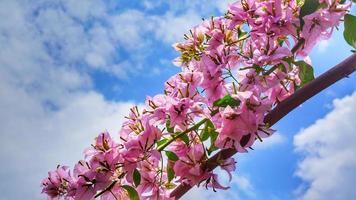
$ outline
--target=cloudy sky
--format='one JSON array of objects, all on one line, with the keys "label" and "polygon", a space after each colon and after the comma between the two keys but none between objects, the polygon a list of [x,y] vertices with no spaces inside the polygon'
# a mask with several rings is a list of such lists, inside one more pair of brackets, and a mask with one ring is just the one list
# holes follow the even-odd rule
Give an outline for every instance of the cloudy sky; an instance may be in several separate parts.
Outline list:
[{"label": "cloudy sky", "polygon": [[[40,193],[40,182],[49,170],[55,168],[58,163],[74,166],[75,161],[82,158],[82,150],[91,143],[96,134],[106,130],[116,135],[130,105],[143,103],[145,96],[161,93],[164,81],[180,69],[171,65],[171,60],[178,55],[171,47],[172,42],[181,40],[183,34],[203,18],[221,14],[230,1],[188,0],[176,1],[168,0],[0,0],[0,180],[0,200],[45,199]],[[356,194],[353,186],[356,182],[356,83],[356,75],[352,75],[324,91],[288,115],[274,127],[279,132],[263,143],[255,146],[255,151],[244,154],[237,155],[238,167],[229,191],[209,192],[202,189],[196,189],[187,194],[186,199],[243,199],[248,200],[271,199],[292,199],[315,200],[328,199],[343,200]],[[317,74],[320,74],[350,55],[350,49],[342,39],[342,27],[329,41],[320,43],[313,51],[311,57]]]}]

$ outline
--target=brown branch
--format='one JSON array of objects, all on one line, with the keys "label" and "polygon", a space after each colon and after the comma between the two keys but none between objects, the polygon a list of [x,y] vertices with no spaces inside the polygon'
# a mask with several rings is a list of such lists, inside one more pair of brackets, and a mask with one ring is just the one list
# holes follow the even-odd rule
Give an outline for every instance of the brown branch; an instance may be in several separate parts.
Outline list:
[{"label": "brown branch", "polygon": [[[341,79],[346,77],[356,71],[356,53],[346,59],[317,78],[296,92],[291,96],[279,104],[266,116],[264,121],[271,126],[273,125],[290,112],[297,107],[312,97]],[[234,149],[224,149],[219,152],[210,158],[204,163],[203,168],[209,171],[214,170],[217,166],[217,159],[226,159],[231,157],[238,152]],[[173,191],[170,196],[178,199],[181,197],[193,187],[186,184],[181,184]]]}]

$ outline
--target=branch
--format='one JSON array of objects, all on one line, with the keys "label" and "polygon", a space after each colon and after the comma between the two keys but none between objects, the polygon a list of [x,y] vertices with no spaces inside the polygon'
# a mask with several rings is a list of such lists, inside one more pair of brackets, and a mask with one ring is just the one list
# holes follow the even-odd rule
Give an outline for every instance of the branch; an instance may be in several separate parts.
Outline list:
[{"label": "branch", "polygon": [[96,198],[109,191],[111,191],[111,190],[117,182],[117,180],[116,180],[111,183],[105,188],[94,196],[94,198]]},{"label": "branch", "polygon": [[[271,126],[277,122],[294,109],[312,97],[341,79],[346,77],[356,71],[356,53],[346,59],[317,78],[296,92],[288,98],[280,103],[268,114],[266,116],[264,121]],[[203,165],[203,169],[210,171],[214,170],[218,166],[217,163],[218,159],[226,159],[231,157],[238,152],[234,149],[224,149],[219,152],[207,160]],[[181,184],[173,191],[170,196],[178,199],[181,197],[193,187],[187,184]]]}]

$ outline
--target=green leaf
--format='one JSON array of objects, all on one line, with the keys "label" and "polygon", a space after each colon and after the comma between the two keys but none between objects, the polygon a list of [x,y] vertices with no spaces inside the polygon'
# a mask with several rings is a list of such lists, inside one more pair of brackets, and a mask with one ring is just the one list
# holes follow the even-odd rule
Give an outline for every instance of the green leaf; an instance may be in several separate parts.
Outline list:
[{"label": "green leaf", "polygon": [[124,185],[120,187],[124,188],[128,193],[130,198],[130,200],[140,200],[139,197],[139,196],[136,190],[132,187],[128,185]]},{"label": "green leaf", "polygon": [[304,5],[305,1],[306,0],[296,0],[297,4],[297,6],[302,7]]},{"label": "green leaf", "polygon": [[141,174],[140,173],[136,168],[133,172],[133,180],[136,187],[140,184],[141,180]]},{"label": "green leaf", "polygon": [[247,38],[248,37],[248,33],[243,31],[239,28],[238,28],[237,32],[238,30],[238,40],[243,40]]},{"label": "green leaf", "polygon": [[344,32],[343,34],[346,41],[346,42],[354,48],[356,48],[356,16],[350,15],[351,14],[346,14],[344,18]]},{"label": "green leaf", "polygon": [[213,131],[211,134],[211,142],[214,143],[216,141],[218,134],[216,131]]},{"label": "green leaf", "polygon": [[303,3],[303,5],[300,10],[299,16],[301,23],[301,27],[305,26],[304,25],[304,22],[303,17],[305,16],[313,13],[319,8],[320,4],[318,0],[305,0]]},{"label": "green leaf", "polygon": [[167,167],[168,182],[170,182],[174,179],[175,173],[173,169],[171,168],[173,167]]},{"label": "green leaf", "polygon": [[278,39],[277,37],[277,41],[279,45],[279,46],[283,46],[284,41],[285,43],[286,38],[279,37]]},{"label": "green leaf", "polygon": [[[189,145],[189,138],[187,134],[184,134],[179,137],[186,145]],[[180,134],[180,132],[176,133],[179,134]]]},{"label": "green leaf", "polygon": [[312,66],[308,64],[304,61],[298,61],[293,63],[299,67],[299,77],[301,81],[301,85],[300,86],[302,87],[311,81],[314,80],[314,71]]},{"label": "green leaf", "polygon": [[205,123],[204,129],[201,132],[200,137],[202,141],[202,142],[208,140],[208,139],[213,131],[215,131],[215,128],[213,123],[209,120],[208,119]]},{"label": "green leaf", "polygon": [[176,161],[180,159],[178,157],[174,152],[170,151],[165,151],[165,153],[169,160]]},{"label": "green leaf", "polygon": [[171,122],[170,119],[167,119],[166,122],[166,128],[169,133],[174,133],[174,127],[170,127]]},{"label": "green leaf", "polygon": [[303,2],[303,6],[301,8],[300,13],[300,17],[304,17],[305,16],[313,13],[317,10],[320,5],[319,1],[317,0],[306,0]]},{"label": "green leaf", "polygon": [[214,144],[217,138],[218,134],[216,131],[212,131],[214,132],[211,132],[210,137],[210,146],[207,150],[209,156],[212,152],[213,152],[219,149],[214,145],[216,144]]},{"label": "green leaf", "polygon": [[158,147],[167,142],[169,140],[166,138],[163,139],[157,142],[157,145]]},{"label": "green leaf", "polygon": [[227,95],[220,99],[216,100],[213,104],[214,106],[219,107],[228,107],[226,106],[234,107],[238,107],[240,105],[240,101],[233,98],[228,94]]},{"label": "green leaf", "polygon": [[206,141],[209,137],[210,136],[208,131],[204,128],[201,132],[200,137],[200,138],[202,142]]}]

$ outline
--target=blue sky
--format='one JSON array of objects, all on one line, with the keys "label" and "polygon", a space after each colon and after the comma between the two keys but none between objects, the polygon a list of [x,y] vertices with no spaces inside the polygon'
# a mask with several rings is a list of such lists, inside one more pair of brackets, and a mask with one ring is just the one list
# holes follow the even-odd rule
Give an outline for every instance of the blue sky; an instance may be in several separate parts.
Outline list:
[{"label": "blue sky", "polygon": [[[82,150],[90,144],[95,136],[106,129],[116,136],[129,107],[133,104],[142,104],[146,96],[162,93],[164,81],[180,70],[170,62],[178,55],[170,45],[175,42],[181,40],[183,34],[203,18],[221,14],[230,1],[186,0],[178,1],[168,0],[121,0],[117,1],[83,0],[0,0],[0,7],[0,160],[0,200],[35,199],[46,199],[40,192],[40,182],[49,170],[55,168],[59,163],[71,166],[82,157]],[[347,199],[356,193],[350,186],[356,183],[356,161],[354,154],[356,150],[356,91],[356,75],[354,74],[322,92],[298,108],[273,127],[278,131],[274,136],[255,146],[255,150],[248,153],[237,155],[238,167],[229,191],[210,192],[200,189],[193,189],[184,199],[243,199],[248,200],[271,199],[303,199],[307,200],[330,199]],[[317,76],[352,54],[351,49],[343,40],[341,26],[341,31],[335,31],[331,39],[320,43],[312,52],[311,57]]]}]

